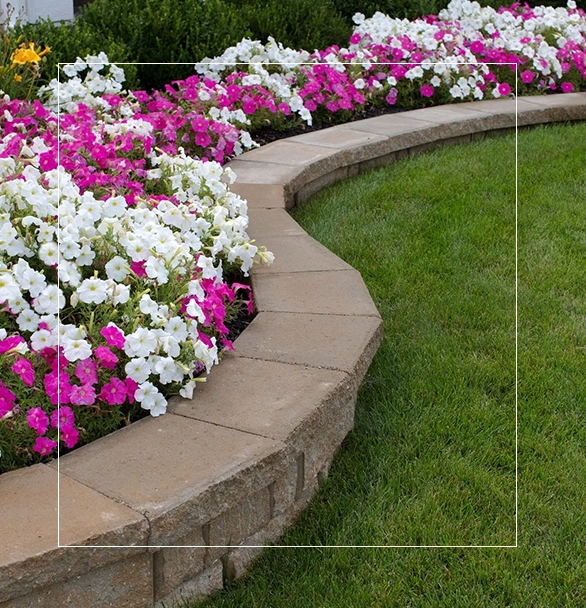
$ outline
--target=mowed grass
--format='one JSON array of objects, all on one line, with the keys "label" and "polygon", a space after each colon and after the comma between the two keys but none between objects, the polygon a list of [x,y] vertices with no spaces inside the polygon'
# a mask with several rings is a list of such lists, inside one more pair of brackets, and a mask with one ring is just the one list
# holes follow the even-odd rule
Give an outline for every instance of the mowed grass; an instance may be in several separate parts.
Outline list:
[{"label": "mowed grass", "polygon": [[[425,607],[586,606],[586,429],[586,123],[519,131],[518,266],[519,379],[518,384],[518,548],[515,530],[515,135],[435,151],[330,187],[295,212],[296,219],[312,235],[360,271],[383,318],[386,337],[359,392],[355,428],[344,443],[319,494],[277,547],[267,549],[243,580],[201,604],[206,607],[357,607],[396,606]],[[411,545],[403,548],[292,548],[284,545]],[[493,545],[473,548],[420,548],[416,545]]]}]

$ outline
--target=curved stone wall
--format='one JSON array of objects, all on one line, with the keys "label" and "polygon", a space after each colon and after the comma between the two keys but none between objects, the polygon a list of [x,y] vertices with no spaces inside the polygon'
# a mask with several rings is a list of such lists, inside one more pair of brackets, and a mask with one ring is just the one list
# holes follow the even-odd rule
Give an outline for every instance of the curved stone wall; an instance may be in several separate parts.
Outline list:
[{"label": "curved stone wall", "polygon": [[276,539],[314,495],[346,433],[352,428],[357,389],[382,339],[382,323],[359,273],[306,234],[285,211],[332,182],[437,146],[458,143],[521,126],[586,119],[586,92],[517,99],[504,99],[444,106],[367,119],[279,141],[248,153],[229,163],[238,176],[233,190],[248,199],[251,219],[250,235],[277,255],[275,265],[253,271],[253,286],[259,314],[235,343],[236,352],[228,354],[193,400],[173,399],[165,417],[147,418],[61,458],[59,463],[41,464],[0,476],[0,608],[63,607],[149,608],[171,604],[184,595],[205,595],[240,575],[265,544]]}]

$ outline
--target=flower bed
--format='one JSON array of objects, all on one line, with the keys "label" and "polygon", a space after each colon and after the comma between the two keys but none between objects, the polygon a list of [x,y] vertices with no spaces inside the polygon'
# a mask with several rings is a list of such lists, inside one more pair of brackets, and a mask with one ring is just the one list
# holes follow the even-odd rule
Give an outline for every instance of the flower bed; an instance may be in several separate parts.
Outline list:
[{"label": "flower bed", "polygon": [[[0,119],[3,136],[0,146],[0,210],[3,222],[0,232],[0,302],[4,305],[0,335],[1,378],[0,391],[0,470],[7,470],[54,455],[59,442],[67,449],[89,441],[139,417],[141,410],[157,417],[165,412],[169,395],[191,397],[200,372],[218,362],[218,347],[231,348],[226,321],[238,301],[244,301],[253,312],[249,286],[236,281],[237,270],[247,275],[255,259],[269,261],[272,256],[252,243],[247,235],[247,203],[228,189],[235,175],[216,162],[195,160],[176,148],[171,155],[164,150],[167,131],[155,110],[146,119],[118,94],[124,71],[110,65],[108,77],[99,76],[108,58],[94,57],[69,69],[87,71],[85,82],[77,87],[84,101],[70,102],[63,114],[49,104],[3,98]],[[230,125],[218,123],[223,130],[234,131]]]},{"label": "flower bed", "polygon": [[[365,108],[389,105],[408,107],[505,96],[582,88],[586,74],[586,14],[570,0],[567,10],[515,5],[496,11],[465,0],[454,0],[440,14],[409,22],[375,14],[370,20],[359,14],[348,48],[332,47],[311,53],[286,49],[271,39],[267,45],[245,40],[219,57],[196,64],[198,75],[169,84],[164,91],[122,91],[124,73],[102,53],[62,68],[68,82],[53,81],[39,91],[43,102],[4,98],[0,104],[0,209],[4,222],[0,232],[0,304],[4,305],[0,328],[0,471],[54,455],[59,442],[65,450],[116,428],[147,411],[155,417],[165,412],[169,395],[192,396],[198,373],[217,362],[219,344],[229,349],[226,322],[232,303],[240,298],[251,308],[250,287],[234,280],[236,270],[247,274],[254,260],[270,262],[273,255],[253,244],[247,236],[246,202],[228,189],[235,176],[220,164],[256,146],[251,135],[269,123],[274,129],[311,122],[340,122]],[[11,68],[38,65],[44,52],[30,44],[13,51]]]}]

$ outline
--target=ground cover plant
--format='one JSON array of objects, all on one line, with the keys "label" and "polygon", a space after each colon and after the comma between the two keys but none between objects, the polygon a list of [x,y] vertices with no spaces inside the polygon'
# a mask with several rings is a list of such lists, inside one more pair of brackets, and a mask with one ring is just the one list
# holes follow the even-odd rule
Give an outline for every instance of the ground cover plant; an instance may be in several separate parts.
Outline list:
[{"label": "ground cover plant", "polygon": [[578,606],[586,600],[585,568],[581,541],[586,532],[583,508],[586,433],[581,423],[586,385],[583,370],[586,335],[583,297],[586,213],[584,209],[586,124],[543,127],[519,133],[519,388],[519,548],[291,548],[295,545],[515,545],[515,143],[513,135],[437,151],[338,184],[303,205],[293,216],[315,237],[360,271],[384,320],[385,337],[358,395],[355,430],[348,436],[321,491],[276,548],[268,548],[243,581],[197,606],[318,606]]}]

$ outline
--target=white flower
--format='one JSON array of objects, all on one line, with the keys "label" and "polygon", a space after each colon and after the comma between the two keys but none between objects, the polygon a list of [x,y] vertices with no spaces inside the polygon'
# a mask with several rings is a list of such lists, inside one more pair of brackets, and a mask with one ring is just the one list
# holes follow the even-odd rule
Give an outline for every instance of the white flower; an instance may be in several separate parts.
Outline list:
[{"label": "white flower", "polygon": [[37,331],[31,335],[31,345],[34,350],[38,352],[47,347],[52,347],[56,345],[57,341],[56,337],[54,337],[52,333],[47,330],[42,329]]},{"label": "white flower", "polygon": [[89,358],[93,352],[90,345],[85,339],[78,339],[72,340],[64,337],[60,344],[62,346],[65,358],[71,362],[78,360],[83,360]]},{"label": "white flower", "polygon": [[85,303],[93,303],[98,304],[104,302],[108,297],[106,281],[96,278],[91,278],[89,279],[85,279],[77,289],[77,293],[81,301]]},{"label": "white flower", "polygon": [[140,326],[136,331],[126,336],[124,350],[129,357],[145,357],[154,352],[157,348],[157,342],[156,335],[150,330]]},{"label": "white flower", "polygon": [[187,327],[184,321],[179,317],[175,316],[170,319],[165,323],[164,330],[179,342],[183,342],[187,339],[188,335]]},{"label": "white flower", "polygon": [[183,397],[187,399],[192,399],[193,395],[193,392],[196,384],[194,380],[190,380],[180,389],[179,394]]},{"label": "white flower", "polygon": [[130,271],[126,260],[120,256],[114,256],[105,266],[106,273],[109,278],[115,281],[120,282],[124,280]]},{"label": "white flower", "polygon": [[150,410],[151,415],[155,417],[165,413],[166,411],[167,402],[154,385],[149,382],[143,382],[139,387],[135,393],[135,399],[140,402],[143,409]]},{"label": "white flower", "polygon": [[42,244],[38,250],[38,254],[41,260],[48,266],[55,266],[58,262],[58,255],[59,249],[57,245],[54,241],[50,241]]},{"label": "white flower", "polygon": [[130,360],[125,366],[125,371],[128,377],[129,377],[139,384],[140,384],[146,381],[151,373],[151,364],[143,357],[138,357]]},{"label": "white flower", "polygon": [[160,357],[155,366],[155,371],[159,376],[161,384],[168,384],[172,382],[180,382],[183,378],[183,373],[180,367],[177,365],[172,357]]},{"label": "white flower", "polygon": [[40,317],[30,308],[26,308],[18,315],[17,320],[18,326],[21,331],[28,331],[33,332],[37,330],[40,321]]},{"label": "white flower", "polygon": [[33,306],[36,312],[43,314],[44,313],[51,313],[55,314],[65,306],[65,298],[60,288],[56,285],[50,283],[34,301]]},{"label": "white flower", "polygon": [[0,271],[0,303],[3,303],[9,300],[14,300],[22,297],[20,289],[18,285],[14,279],[11,274],[5,271]]}]

